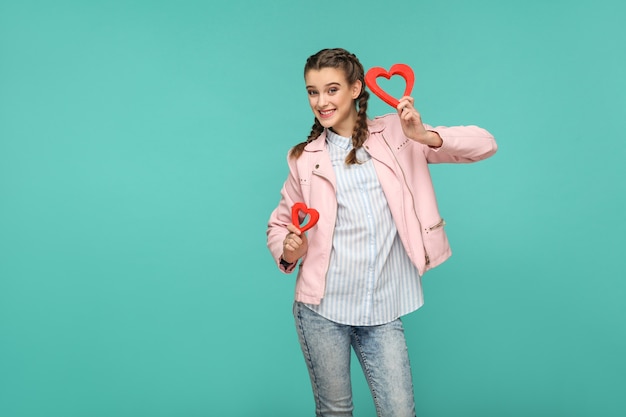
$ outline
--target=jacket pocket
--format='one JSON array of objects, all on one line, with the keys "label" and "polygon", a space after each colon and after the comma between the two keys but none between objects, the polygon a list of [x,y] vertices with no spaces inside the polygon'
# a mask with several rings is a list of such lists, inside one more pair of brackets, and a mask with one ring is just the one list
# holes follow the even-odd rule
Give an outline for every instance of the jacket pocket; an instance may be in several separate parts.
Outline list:
[{"label": "jacket pocket", "polygon": [[449,244],[444,226],[446,224],[444,219],[440,219],[440,221],[424,229],[423,238],[424,247],[426,254],[426,263],[427,267],[432,267],[437,265],[442,262],[442,257],[449,253]]},{"label": "jacket pocket", "polygon": [[439,222],[434,225],[431,226],[426,229],[426,233],[431,233],[437,230],[438,229],[443,229],[443,228],[446,224],[444,219],[442,217]]}]

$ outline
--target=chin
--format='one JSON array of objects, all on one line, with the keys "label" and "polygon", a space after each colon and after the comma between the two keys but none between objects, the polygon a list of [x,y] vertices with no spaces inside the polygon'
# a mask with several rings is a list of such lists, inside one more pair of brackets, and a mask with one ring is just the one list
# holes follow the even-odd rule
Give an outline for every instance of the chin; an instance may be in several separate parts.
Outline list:
[{"label": "chin", "polygon": [[317,119],[320,124],[325,128],[332,128],[333,125],[332,121],[328,120],[322,119],[318,117]]}]

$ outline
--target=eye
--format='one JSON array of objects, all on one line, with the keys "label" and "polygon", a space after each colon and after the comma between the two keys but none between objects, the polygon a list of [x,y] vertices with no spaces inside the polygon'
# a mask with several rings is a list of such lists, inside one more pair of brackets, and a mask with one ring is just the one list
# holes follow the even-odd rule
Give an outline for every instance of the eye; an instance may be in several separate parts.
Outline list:
[{"label": "eye", "polygon": [[330,95],[331,94],[335,94],[338,90],[338,88],[334,87],[332,87],[328,89]]},{"label": "eye", "polygon": [[317,94],[317,91],[313,90],[307,90],[307,94],[310,96],[313,96]]}]

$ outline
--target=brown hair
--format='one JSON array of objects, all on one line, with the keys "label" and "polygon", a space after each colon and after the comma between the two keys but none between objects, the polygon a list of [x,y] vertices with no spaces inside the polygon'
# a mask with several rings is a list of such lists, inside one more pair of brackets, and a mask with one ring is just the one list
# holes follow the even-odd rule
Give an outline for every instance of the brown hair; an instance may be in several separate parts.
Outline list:
[{"label": "brown hair", "polygon": [[[346,158],[346,164],[352,164],[359,163],[356,157],[356,150],[362,146],[368,136],[367,117],[367,102],[370,94],[365,90],[364,71],[363,66],[355,55],[341,48],[324,49],[309,57],[306,62],[304,69],[304,76],[310,70],[318,70],[329,67],[339,69],[345,73],[347,81],[351,85],[360,80],[362,84],[361,94],[354,100],[358,105],[358,114],[352,137],[353,148]],[[315,117],[311,131],[306,141],[300,143],[292,148],[289,155],[294,158],[298,158],[302,153],[306,145],[315,139],[323,132],[324,128]]]}]

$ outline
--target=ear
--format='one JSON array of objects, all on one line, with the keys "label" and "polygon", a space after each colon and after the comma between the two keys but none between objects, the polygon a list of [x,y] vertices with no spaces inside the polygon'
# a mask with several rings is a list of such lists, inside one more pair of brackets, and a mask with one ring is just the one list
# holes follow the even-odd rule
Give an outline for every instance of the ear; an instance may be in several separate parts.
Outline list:
[{"label": "ear", "polygon": [[363,86],[362,82],[359,80],[357,80],[352,86],[352,98],[354,99],[358,98],[361,93]]}]

